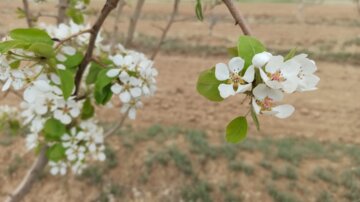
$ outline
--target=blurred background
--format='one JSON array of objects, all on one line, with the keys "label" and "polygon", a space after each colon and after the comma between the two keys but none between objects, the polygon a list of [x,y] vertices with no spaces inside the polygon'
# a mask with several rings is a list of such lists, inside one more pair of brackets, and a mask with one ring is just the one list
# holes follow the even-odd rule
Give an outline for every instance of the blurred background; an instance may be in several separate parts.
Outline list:
[{"label": "blurred background", "polygon": [[[246,107],[240,105],[242,98],[233,97],[221,103],[213,103],[198,95],[195,88],[197,78],[200,72],[213,66],[217,63],[228,61],[227,48],[235,45],[238,38],[242,33],[224,5],[210,0],[203,0],[205,20],[201,22],[195,18],[194,1],[181,0],[178,13],[155,62],[159,72],[157,96],[146,101],[136,120],[127,122],[125,127],[109,139],[107,147],[107,159],[105,163],[90,165],[81,176],[53,177],[45,171],[24,201],[68,201],[193,201],[236,202],[240,201],[315,202],[360,201],[360,91],[358,87],[360,79],[360,8],[356,1],[346,0],[240,0],[237,5],[245,17],[255,36],[265,44],[273,53],[286,54],[290,49],[297,47],[298,52],[304,52],[317,62],[319,76],[321,80],[317,91],[288,96],[285,101],[295,106],[296,110],[293,116],[285,120],[260,116],[261,131],[257,131],[251,122],[247,140],[237,145],[226,144],[224,138],[225,125],[234,117],[246,113]],[[34,159],[34,154],[25,150],[23,137],[6,132],[0,136],[0,201],[19,183]],[[173,0],[146,0],[140,17],[131,48],[144,52],[150,56],[154,50],[173,8]],[[23,6],[20,0],[0,0],[0,36],[5,36],[8,31],[17,27],[26,27],[26,21],[17,17],[16,9]],[[126,37],[130,18],[137,2],[130,0],[124,8],[118,23],[119,34],[114,36],[115,12],[106,20],[102,33],[122,44]],[[101,108],[98,113],[105,126],[109,126],[121,118],[121,113]],[[56,1],[49,1],[41,4],[30,3],[32,12],[56,13]],[[105,1],[93,0],[86,12],[89,23],[93,22]],[[21,101],[15,96],[10,95],[0,103],[15,105]],[[41,22],[56,23],[52,19],[44,17]]]}]

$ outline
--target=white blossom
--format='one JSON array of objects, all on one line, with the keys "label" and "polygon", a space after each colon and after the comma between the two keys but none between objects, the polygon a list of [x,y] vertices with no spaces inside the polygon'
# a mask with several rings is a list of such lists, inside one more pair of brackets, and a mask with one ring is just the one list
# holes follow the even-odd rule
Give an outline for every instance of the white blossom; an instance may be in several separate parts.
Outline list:
[{"label": "white blossom", "polygon": [[292,58],[291,60],[296,62],[300,64],[300,70],[297,76],[298,76],[299,79],[298,84],[297,91],[301,92],[305,91],[309,91],[316,90],[316,86],[320,80],[321,79],[314,74],[316,72],[317,68],[315,62],[312,60],[308,59],[306,54],[301,54]]},{"label": "white blossom", "polygon": [[215,75],[217,80],[226,82],[219,85],[218,89],[222,98],[226,98],[232,95],[245,92],[251,90],[255,72],[253,66],[248,67],[246,71],[242,77],[241,72],[244,68],[245,63],[243,59],[239,57],[235,57],[230,60],[228,65],[221,63],[216,64],[215,69]]},{"label": "white blossom", "polygon": [[64,176],[65,175],[67,171],[67,167],[66,163],[62,161],[58,162],[50,161],[49,163],[50,169],[50,173],[53,175],[60,175]]},{"label": "white blossom", "polygon": [[281,105],[276,106],[276,103],[282,100],[284,95],[283,94],[280,90],[270,88],[264,84],[260,84],[254,88],[253,93],[254,96],[252,100],[252,104],[254,111],[258,114],[262,114],[273,115],[281,119],[289,117],[294,111],[295,110],[293,106],[287,104]]}]

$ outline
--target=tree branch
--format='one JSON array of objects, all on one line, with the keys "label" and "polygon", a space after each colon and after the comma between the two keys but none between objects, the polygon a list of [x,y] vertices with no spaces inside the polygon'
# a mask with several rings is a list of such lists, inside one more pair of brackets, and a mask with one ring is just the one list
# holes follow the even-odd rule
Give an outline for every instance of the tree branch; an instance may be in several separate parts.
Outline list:
[{"label": "tree branch", "polygon": [[33,27],[32,21],[32,17],[30,12],[29,3],[28,5],[28,0],[23,0],[23,6],[25,15],[26,21],[28,25],[28,27]]},{"label": "tree branch", "polygon": [[74,95],[78,95],[79,90],[83,74],[86,68],[90,62],[92,58],[94,47],[95,49],[95,44],[99,31],[103,24],[105,20],[113,9],[117,7],[119,0],[107,0],[102,10],[100,15],[95,23],[91,29],[90,34],[91,34],[88,47],[84,58],[79,66],[78,70],[75,77],[75,91]]},{"label": "tree branch", "polygon": [[234,0],[222,0],[227,7],[233,17],[235,21],[235,24],[239,26],[242,30],[245,35],[252,35],[252,33],[244,18],[241,14],[239,10],[236,7],[233,1]]},{"label": "tree branch", "polygon": [[120,0],[119,4],[117,8],[115,19],[114,21],[113,34],[111,42],[111,46],[113,49],[119,37],[118,36],[118,32],[119,26],[118,26],[120,19],[120,18],[122,11],[126,4],[126,1],[124,0]]},{"label": "tree branch", "polygon": [[174,0],[174,4],[172,13],[165,28],[162,33],[161,37],[158,44],[153,53],[151,57],[151,60],[154,60],[160,49],[162,45],[163,44],[167,34],[173,23],[178,12],[178,9],[180,0]]},{"label": "tree branch", "polygon": [[83,30],[66,38],[61,40],[55,47],[55,49],[57,49],[62,45],[67,42],[76,37],[86,33],[89,33],[93,30],[89,29],[85,29],[87,30]]},{"label": "tree branch", "polygon": [[129,25],[127,37],[125,43],[125,47],[127,47],[131,45],[133,40],[134,35],[136,28],[137,23],[141,13],[142,8],[144,4],[145,0],[138,0],[137,3],[136,7],[132,16],[130,19],[130,23]]},{"label": "tree branch", "polygon": [[58,8],[57,23],[58,24],[64,23],[64,22],[66,18],[66,11],[69,5],[69,0],[59,0]]},{"label": "tree branch", "polygon": [[113,134],[116,131],[122,127],[125,122],[125,121],[128,116],[130,107],[123,116],[121,120],[119,121],[121,122],[119,122],[108,131],[104,134],[104,138],[106,138]]},{"label": "tree branch", "polygon": [[39,175],[44,169],[47,164],[48,160],[46,156],[46,152],[48,148],[47,146],[44,146],[41,150],[37,159],[33,164],[31,168],[25,177],[16,189],[5,201],[6,202],[16,202],[21,201],[24,196],[28,193],[33,185],[33,184],[37,179]]}]

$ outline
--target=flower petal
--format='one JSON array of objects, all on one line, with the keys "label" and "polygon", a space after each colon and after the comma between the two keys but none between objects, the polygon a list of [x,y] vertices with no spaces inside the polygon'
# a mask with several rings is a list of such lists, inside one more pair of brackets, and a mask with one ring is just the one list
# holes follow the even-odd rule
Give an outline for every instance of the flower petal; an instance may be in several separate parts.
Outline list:
[{"label": "flower petal", "polygon": [[261,101],[266,97],[268,96],[269,88],[264,84],[260,84],[256,86],[253,90],[253,94],[256,99]]},{"label": "flower petal", "polygon": [[244,67],[245,62],[242,58],[238,57],[236,57],[232,58],[229,62],[229,68],[231,72],[235,73],[239,73]]},{"label": "flower petal", "polygon": [[243,77],[242,76],[243,80],[244,80],[249,83],[252,83],[254,81],[255,71],[254,66],[252,65],[250,66],[249,66],[245,73]]},{"label": "flower petal", "polygon": [[111,78],[113,78],[119,75],[120,71],[120,69],[112,69],[108,71],[107,71],[106,75]]},{"label": "flower petal", "polygon": [[127,91],[123,91],[125,92],[120,93],[119,97],[122,102],[127,103],[130,101],[131,97],[130,93]]},{"label": "flower petal", "polygon": [[256,99],[254,98],[252,98],[252,105],[254,110],[256,114],[260,114],[261,108],[256,102]]},{"label": "flower petal", "polygon": [[133,88],[130,89],[130,94],[135,98],[141,96],[142,90],[141,92],[141,88],[137,87]]},{"label": "flower petal", "polygon": [[271,57],[269,61],[265,67],[266,72],[273,73],[274,73],[280,69],[282,67],[283,63],[284,60],[282,56],[275,56]]},{"label": "flower petal", "polygon": [[252,86],[251,82],[250,84],[243,85],[239,85],[237,91],[236,89],[236,93],[241,93],[251,90]]},{"label": "flower petal", "polygon": [[277,117],[282,119],[287,118],[292,115],[295,110],[295,108],[291,105],[286,104],[284,105],[280,105],[276,107],[272,108],[274,109],[272,110],[278,112],[274,115]]},{"label": "flower petal", "polygon": [[263,67],[268,61],[269,63],[269,61],[272,56],[272,54],[268,52],[261,52],[263,53],[259,53],[254,56],[252,60],[252,64],[256,67],[262,68],[260,67]]},{"label": "flower petal", "polygon": [[218,89],[220,93],[220,95],[222,98],[226,98],[230,96],[231,95],[235,95],[235,90],[234,92],[233,85],[231,84],[220,84],[218,87]]},{"label": "flower petal", "polygon": [[228,68],[226,64],[222,63],[218,63],[217,65],[216,63],[215,70],[215,76],[217,80],[223,81],[229,79],[230,75],[229,69]]},{"label": "flower petal", "polygon": [[117,83],[115,85],[114,83],[111,87],[111,91],[115,94],[120,94],[122,92],[123,88],[122,86]]}]

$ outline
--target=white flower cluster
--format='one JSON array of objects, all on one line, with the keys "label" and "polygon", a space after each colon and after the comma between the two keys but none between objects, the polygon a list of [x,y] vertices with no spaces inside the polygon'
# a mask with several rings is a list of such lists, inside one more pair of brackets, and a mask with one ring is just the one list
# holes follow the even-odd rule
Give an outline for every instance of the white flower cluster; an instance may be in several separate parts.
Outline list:
[{"label": "white flower cluster", "polygon": [[288,118],[295,110],[293,106],[287,104],[281,105],[275,105],[282,100],[285,93],[291,94],[290,93],[316,90],[316,86],[320,79],[314,73],[316,72],[317,68],[314,61],[307,58],[307,54],[300,54],[286,61],[282,56],[274,56],[266,51],[255,55],[252,60],[252,64],[244,71],[244,60],[239,57],[232,58],[227,65],[223,63],[218,63],[215,68],[215,75],[217,80],[224,81],[218,88],[220,95],[224,99],[232,95],[243,93],[251,94],[252,98],[252,107],[257,114],[264,114],[273,115],[279,118]]},{"label": "white flower cluster", "polygon": [[111,88],[111,91],[118,96],[123,105],[120,112],[124,113],[128,112],[129,119],[136,119],[136,110],[142,106],[141,98],[145,96],[150,96],[154,94],[156,90],[156,77],[158,73],[156,69],[153,66],[153,62],[147,58],[144,54],[133,51],[126,51],[120,44],[117,49],[118,53],[109,57],[109,59],[113,62],[114,66],[107,73],[108,78],[114,78],[114,82]]},{"label": "white flower cluster", "polygon": [[62,135],[62,144],[65,149],[66,159],[58,162],[50,162],[49,164],[51,168],[50,170],[51,174],[55,175],[59,174],[64,176],[66,173],[67,167],[71,167],[72,171],[76,174],[80,174],[86,166],[86,162],[91,160],[104,161],[106,158],[104,151],[105,151],[104,141],[103,128],[98,126],[94,120],[88,120],[80,123],[78,127],[72,127],[69,133]]},{"label": "white flower cluster", "polygon": [[[77,99],[71,96],[65,99],[62,90],[64,86],[63,82],[59,76],[62,71],[75,72],[76,65],[73,70],[68,64],[83,58],[82,53],[86,50],[90,35],[87,31],[90,27],[70,22],[69,26],[63,23],[58,26],[41,25],[54,40],[55,60],[50,63],[42,62],[34,52],[14,48],[0,55],[0,80],[2,84],[2,91],[12,90],[16,91],[23,90],[23,101],[20,108],[20,112],[16,116],[24,126],[28,126],[30,132],[26,136],[26,147],[30,150],[46,144],[51,148],[59,145],[58,154],[63,150],[64,157],[59,160],[50,160],[50,172],[55,175],[65,175],[69,167],[74,173],[79,174],[89,161],[95,160],[100,161],[105,161],[103,128],[99,126],[94,118],[88,117],[84,118],[82,112],[86,100],[92,104],[93,98]],[[121,113],[128,113],[129,118],[135,119],[137,109],[143,106],[141,100],[144,96],[152,96],[156,90],[156,80],[157,72],[151,60],[147,59],[144,54],[133,51],[126,50],[119,44],[114,50],[110,50],[110,46],[102,44],[103,38],[99,35],[95,45],[94,56],[100,60],[109,61],[107,76],[113,79],[111,90],[122,103]],[[66,133],[57,138],[49,138],[45,129],[48,122],[55,122],[65,128]],[[86,84],[86,79],[82,79],[80,92],[91,96],[94,90],[94,84]],[[4,113],[11,114],[12,110],[4,107]],[[2,41],[13,40],[9,37]],[[0,107],[0,116],[3,111]]]}]

